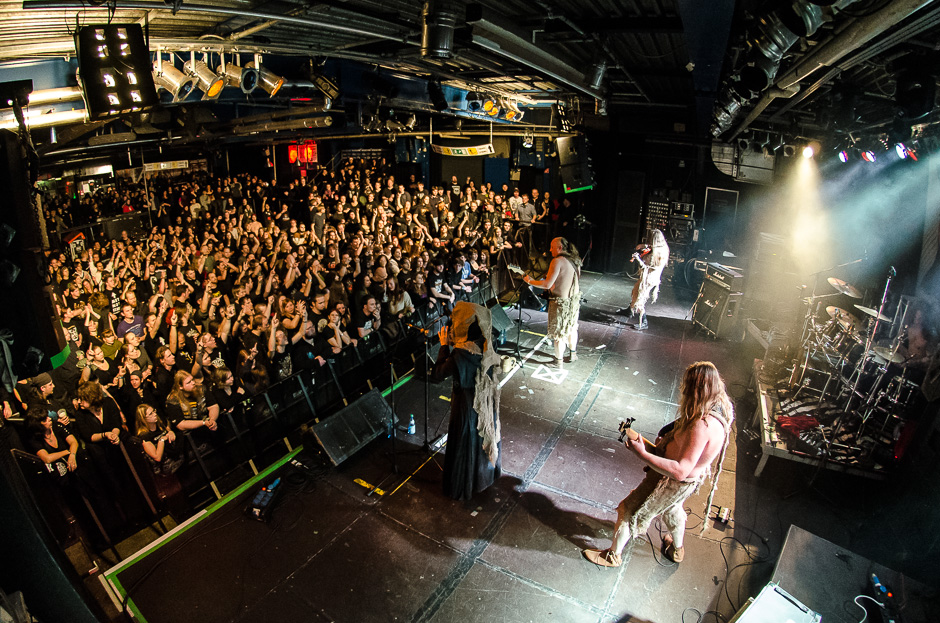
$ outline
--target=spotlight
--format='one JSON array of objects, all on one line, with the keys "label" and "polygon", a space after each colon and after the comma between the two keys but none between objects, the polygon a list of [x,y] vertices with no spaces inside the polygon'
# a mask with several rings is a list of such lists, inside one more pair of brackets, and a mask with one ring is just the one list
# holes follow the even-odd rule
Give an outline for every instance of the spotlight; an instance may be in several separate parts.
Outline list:
[{"label": "spotlight", "polygon": [[902,143],[898,142],[900,143],[896,143],[895,148],[896,153],[900,160],[906,159],[908,155],[908,151],[906,146]]},{"label": "spotlight", "polygon": [[495,98],[491,96],[486,96],[483,101],[482,109],[485,114],[489,116],[494,117],[498,116],[499,112],[499,106]]},{"label": "spotlight", "polygon": [[247,67],[243,68],[233,63],[225,63],[219,68],[219,72],[225,79],[225,83],[230,86],[239,87],[243,93],[250,93],[258,86],[258,71],[251,67]]},{"label": "spotlight", "polygon": [[449,107],[449,103],[446,95],[439,81],[435,80],[429,80],[427,84],[427,91],[430,103],[434,109],[439,112],[447,111]]},{"label": "spotlight", "polygon": [[796,146],[787,144],[788,145],[784,145],[784,157],[791,157],[795,156],[796,152]]},{"label": "spotlight", "polygon": [[504,118],[509,121],[521,121],[524,114],[523,110],[520,110],[517,103],[511,100],[506,102],[504,108]]},{"label": "spotlight", "polygon": [[812,145],[806,145],[802,151],[802,156],[807,159],[812,159],[815,154],[815,150]]},{"label": "spotlight", "polygon": [[258,85],[269,94],[270,97],[274,97],[283,86],[285,82],[284,78],[277,75],[262,66],[259,60],[258,62],[251,62],[246,65],[247,69],[256,69],[258,72]]},{"label": "spotlight", "polygon": [[870,150],[862,150],[861,155],[862,159],[867,162],[875,162],[876,158],[875,153]]},{"label": "spotlight", "polygon": [[171,62],[164,64],[159,58],[154,64],[154,70],[153,77],[155,85],[158,89],[163,89],[170,93],[175,103],[184,100],[192,91],[196,80],[191,76],[187,76],[173,66]]},{"label": "spotlight", "polygon": [[203,92],[203,100],[208,100],[217,99],[223,90],[224,84],[224,79],[211,70],[204,61],[196,61],[192,59],[184,63],[184,71],[188,74],[196,79],[197,85]]},{"label": "spotlight", "polygon": [[740,152],[744,152],[748,150],[749,144],[749,140],[745,138],[742,138],[737,141],[738,148]]},{"label": "spotlight", "polygon": [[417,121],[415,113],[410,113],[403,124],[406,129],[410,131],[414,129]]},{"label": "spotlight", "polygon": [[849,155],[847,150],[843,150],[838,153],[838,157],[841,162],[843,163],[847,163],[849,159]]},{"label": "spotlight", "polygon": [[478,112],[482,109],[483,105],[483,101],[481,96],[479,92],[473,91],[468,92],[466,97],[467,103],[467,107],[468,111],[473,112]]}]

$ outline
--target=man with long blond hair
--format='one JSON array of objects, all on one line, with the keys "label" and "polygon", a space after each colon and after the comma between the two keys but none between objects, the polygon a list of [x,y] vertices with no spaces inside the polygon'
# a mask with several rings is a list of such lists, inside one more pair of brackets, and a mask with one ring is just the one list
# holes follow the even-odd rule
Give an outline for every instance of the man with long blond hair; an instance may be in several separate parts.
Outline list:
[{"label": "man with long blond hair", "polygon": [[[668,531],[663,544],[663,554],[677,564],[684,558],[684,538],[686,515],[683,504],[711,473],[712,465],[718,457],[719,472],[727,447],[733,414],[733,407],[716,367],[711,362],[695,362],[688,367],[680,387],[680,400],[677,419],[661,431],[654,448],[648,449],[642,437],[625,440],[625,446],[648,465],[646,478],[618,505],[618,517],[611,546],[606,550],[587,549],[582,552],[589,561],[601,566],[620,567],[622,550],[632,538],[644,534],[655,517],[661,516]],[[707,503],[711,502],[718,480],[717,475],[712,478],[713,487]]]}]

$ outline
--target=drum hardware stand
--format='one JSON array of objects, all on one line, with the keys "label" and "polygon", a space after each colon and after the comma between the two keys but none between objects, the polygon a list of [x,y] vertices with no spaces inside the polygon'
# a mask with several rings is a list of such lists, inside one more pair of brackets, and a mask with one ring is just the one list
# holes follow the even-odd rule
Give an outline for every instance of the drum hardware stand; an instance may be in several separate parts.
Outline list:
[{"label": "drum hardware stand", "polygon": [[[875,316],[874,322],[865,343],[865,349],[862,356],[859,361],[859,366],[847,398],[845,406],[842,414],[839,418],[833,432],[833,438],[837,437],[842,430],[846,422],[848,415],[852,412],[852,408],[855,397],[859,394],[858,387],[865,366],[871,355],[872,349],[879,324],[882,317],[892,279],[896,276],[896,269],[892,266],[889,268],[880,305]],[[869,395],[866,399],[870,399]]]}]

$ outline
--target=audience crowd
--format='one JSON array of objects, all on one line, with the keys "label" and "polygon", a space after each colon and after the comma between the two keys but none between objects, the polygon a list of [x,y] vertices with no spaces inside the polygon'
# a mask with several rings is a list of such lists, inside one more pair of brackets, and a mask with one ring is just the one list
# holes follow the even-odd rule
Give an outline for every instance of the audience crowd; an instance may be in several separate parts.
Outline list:
[{"label": "audience crowd", "polygon": [[348,160],[335,170],[320,169],[298,179],[269,183],[249,174],[219,178],[203,173],[153,177],[146,190],[140,187],[101,190],[78,199],[47,196],[44,201],[48,232],[58,232],[115,213],[150,210],[151,228],[138,237],[123,231],[119,239],[93,239],[77,258],[60,249],[47,254],[47,282],[54,292],[57,312],[72,349],[71,366],[18,383],[15,393],[2,395],[5,418],[23,417],[23,445],[33,451],[65,488],[87,494],[112,518],[124,519],[126,509],[113,506],[114,494],[127,486],[120,477],[118,444],[128,439],[139,445],[155,474],[172,474],[183,462],[185,436],[208,445],[236,404],[299,371],[319,367],[377,331],[394,337],[422,307],[444,315],[479,282],[488,280],[498,257],[509,263],[526,265],[569,218],[569,201],[555,202],[548,194],[453,179],[430,188],[417,179],[397,180],[384,160]]}]

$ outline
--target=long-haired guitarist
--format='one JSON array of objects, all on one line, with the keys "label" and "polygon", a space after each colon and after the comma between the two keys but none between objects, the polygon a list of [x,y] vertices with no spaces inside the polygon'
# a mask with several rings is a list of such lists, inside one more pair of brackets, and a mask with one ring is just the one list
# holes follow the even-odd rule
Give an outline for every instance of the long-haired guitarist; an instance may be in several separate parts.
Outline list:
[{"label": "long-haired guitarist", "polygon": [[657,302],[662,273],[669,261],[669,247],[661,230],[656,229],[651,232],[650,244],[633,254],[633,258],[640,266],[640,274],[633,288],[630,309],[631,313],[637,316],[635,323],[629,323],[638,330],[645,330],[648,326],[646,315],[646,302]]},{"label": "long-haired guitarist", "polygon": [[[620,567],[622,550],[632,538],[645,534],[652,520],[661,515],[668,532],[663,541],[663,554],[678,564],[684,557],[684,537],[687,514],[682,505],[712,473],[712,463],[718,458],[719,473],[727,447],[733,414],[733,407],[717,368],[710,362],[695,362],[686,369],[680,388],[678,416],[674,423],[664,429],[652,450],[647,448],[647,443],[640,435],[628,435],[625,446],[649,467],[646,477],[617,507],[618,515],[611,546],[606,550],[588,549],[582,552],[589,561],[601,566]],[[706,504],[707,512],[718,483],[717,474],[712,477],[712,489]]]}]

